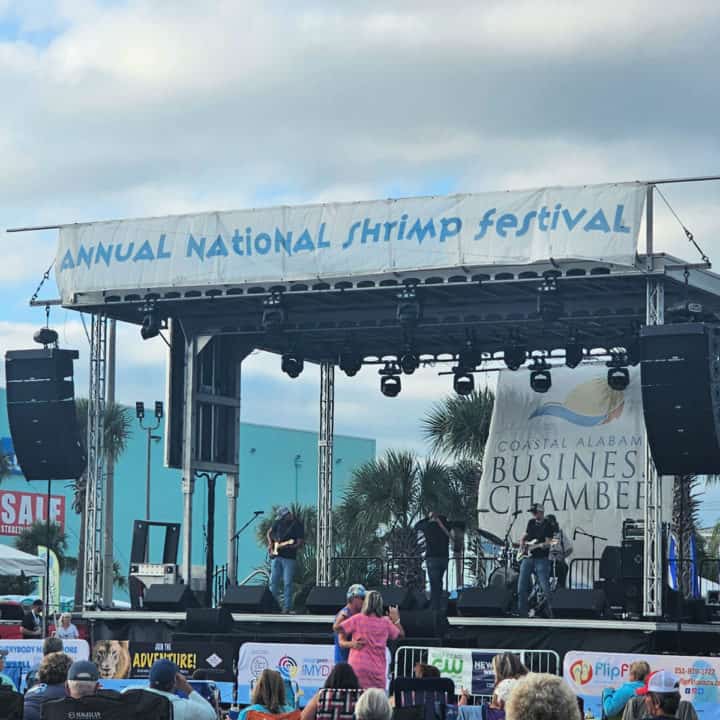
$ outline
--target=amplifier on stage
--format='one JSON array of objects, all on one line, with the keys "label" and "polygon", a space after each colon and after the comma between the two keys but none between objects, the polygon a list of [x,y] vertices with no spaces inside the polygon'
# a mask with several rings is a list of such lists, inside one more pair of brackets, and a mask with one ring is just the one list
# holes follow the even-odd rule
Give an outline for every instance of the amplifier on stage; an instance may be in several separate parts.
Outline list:
[{"label": "amplifier on stage", "polygon": [[178,582],[178,565],[169,563],[139,563],[130,565],[130,577],[141,583],[144,589],[156,584],[174,584]]}]

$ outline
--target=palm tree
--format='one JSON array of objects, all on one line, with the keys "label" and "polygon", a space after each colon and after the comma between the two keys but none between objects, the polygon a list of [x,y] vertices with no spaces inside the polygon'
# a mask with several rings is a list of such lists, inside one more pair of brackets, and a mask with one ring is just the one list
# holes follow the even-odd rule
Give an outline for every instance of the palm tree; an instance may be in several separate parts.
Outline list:
[{"label": "palm tree", "polygon": [[672,530],[678,542],[678,557],[683,560],[679,565],[679,588],[685,597],[690,597],[692,593],[691,561],[691,541],[693,537],[697,537],[699,501],[695,493],[700,479],[695,475],[685,475],[683,476],[675,476],[673,482]]},{"label": "palm tree", "polygon": [[[14,541],[14,545],[18,550],[33,555],[37,555],[39,545],[49,547],[56,554],[61,571],[72,568],[76,559],[67,556],[67,536],[58,524],[50,524],[49,528],[45,522],[37,521],[23,529]],[[4,578],[0,579],[0,594],[15,594],[28,595],[34,591],[37,583],[36,578],[21,576],[20,577]]]},{"label": "palm tree", "polygon": [[[116,403],[107,403],[105,407],[103,437],[105,461],[116,462],[125,449],[132,430],[132,421],[129,409]],[[73,500],[73,510],[80,515],[80,532],[78,556],[78,564],[75,587],[75,609],[82,609],[84,589],[85,527],[85,506],[87,479],[86,472],[72,485],[74,493]],[[88,417],[89,403],[87,399],[81,398],[76,401],[76,411],[80,434],[83,444],[87,442]]]},{"label": "palm tree", "polygon": [[467,459],[481,463],[488,437],[494,402],[493,392],[486,388],[481,391],[474,391],[468,396],[453,395],[436,404],[422,421],[423,434],[430,441],[432,452],[450,457],[456,460]]},{"label": "palm tree", "polygon": [[386,582],[414,589],[423,588],[425,583],[417,534],[414,525],[429,510],[441,505],[441,499],[449,485],[449,473],[447,468],[435,460],[420,462],[414,452],[389,450],[383,457],[365,463],[355,470],[340,511],[351,518],[355,533],[369,537],[377,537],[385,553],[387,568]]}]

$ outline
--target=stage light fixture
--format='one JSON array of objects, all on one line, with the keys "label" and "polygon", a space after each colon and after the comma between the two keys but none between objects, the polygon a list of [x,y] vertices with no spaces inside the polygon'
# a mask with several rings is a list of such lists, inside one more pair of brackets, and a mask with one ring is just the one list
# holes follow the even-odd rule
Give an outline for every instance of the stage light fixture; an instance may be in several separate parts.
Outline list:
[{"label": "stage light fixture", "polygon": [[514,371],[519,369],[525,362],[527,357],[527,352],[523,347],[517,346],[508,346],[503,351],[505,365],[509,369]]},{"label": "stage light fixture", "polygon": [[265,330],[280,330],[285,323],[286,319],[286,314],[283,305],[282,294],[275,292],[263,300],[263,309],[261,323]]},{"label": "stage light fixture", "polygon": [[608,363],[608,384],[612,390],[617,390],[621,392],[630,384],[630,373],[627,368],[619,365],[613,365],[612,363]]},{"label": "stage light fixture", "polygon": [[144,402],[140,401],[136,402],[136,418],[140,420],[144,419],[145,413]]},{"label": "stage light fixture", "polygon": [[379,371],[381,378],[380,388],[383,395],[387,397],[395,397],[401,392],[401,385],[400,368],[397,363],[392,362],[388,362],[383,369]]},{"label": "stage light fixture", "polygon": [[353,377],[362,369],[362,358],[358,353],[350,349],[342,351],[339,360],[339,368],[349,377]]},{"label": "stage light fixture", "polygon": [[537,310],[544,322],[555,322],[562,316],[564,309],[560,287],[558,286],[557,279],[560,274],[560,271],[548,271],[543,274],[543,283],[538,287]]},{"label": "stage light fixture", "polygon": [[164,414],[164,407],[162,401],[155,401],[154,408],[155,419],[162,419]]},{"label": "stage light fixture", "polygon": [[301,374],[304,368],[304,361],[302,357],[295,353],[290,352],[282,355],[281,360],[281,370],[291,378],[295,379]]},{"label": "stage light fixture", "polygon": [[475,387],[474,382],[474,377],[470,372],[466,372],[458,368],[454,371],[453,388],[458,395],[465,396],[470,395],[473,391]]},{"label": "stage light fixture", "polygon": [[550,370],[551,366],[542,358],[535,358],[530,369],[530,383],[532,390],[538,393],[546,393],[551,387],[552,383]]},{"label": "stage light fixture", "polygon": [[565,347],[565,365],[569,368],[575,368],[583,361],[583,346],[579,343],[573,340],[571,340]]},{"label": "stage light fixture", "polygon": [[415,326],[419,320],[421,315],[421,310],[414,285],[406,285],[397,295],[398,303],[396,311],[396,317],[401,326],[407,328]]},{"label": "stage light fixture", "polygon": [[474,343],[470,340],[468,340],[458,354],[458,369],[462,368],[467,371],[474,370],[481,361],[481,356],[475,347]]},{"label": "stage light fixture", "polygon": [[153,307],[147,309],[142,321],[141,332],[141,337],[145,340],[158,336],[162,327],[162,322],[157,308],[153,306]]},{"label": "stage light fixture", "polygon": [[400,358],[399,362],[402,372],[408,375],[412,375],[419,366],[419,358],[414,352],[408,349]]}]

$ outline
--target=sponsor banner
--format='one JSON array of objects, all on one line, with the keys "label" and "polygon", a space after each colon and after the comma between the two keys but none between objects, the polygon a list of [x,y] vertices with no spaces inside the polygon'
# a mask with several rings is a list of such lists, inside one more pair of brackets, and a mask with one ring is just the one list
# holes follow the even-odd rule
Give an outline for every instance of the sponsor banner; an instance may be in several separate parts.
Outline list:
[{"label": "sponsor banner", "polygon": [[56,279],[65,305],[74,303],[76,293],[142,288],[147,289],[327,279],[446,268],[529,263],[554,259],[589,259],[633,265],[646,188],[640,183],[626,183],[575,187],[557,187],[532,190],[259,209],[67,225],[61,229],[56,259]]},{"label": "sponsor banner", "polygon": [[[18,688],[23,688],[26,676],[29,670],[39,665],[43,656],[42,648],[43,644],[43,639],[24,639],[10,640],[0,639],[0,648],[9,651],[6,660],[6,668],[4,672],[12,678]],[[79,640],[63,640],[63,651],[74,660],[87,660],[89,656],[89,647],[87,641],[78,639]]]},{"label": "sponsor banner", "polygon": [[47,546],[37,545],[37,556],[49,563],[49,590],[46,599],[45,590],[45,585],[46,575],[39,576],[37,593],[39,597],[46,601],[48,615],[59,612],[61,607],[60,592],[60,570],[58,558],[56,554],[52,549],[48,550]]},{"label": "sponsor banner", "polygon": [[[47,494],[4,490],[0,490],[0,535],[18,535],[27,527],[36,522],[46,522],[47,518],[46,512],[47,500]],[[65,497],[51,495],[50,502],[50,521],[64,530],[65,524]]]},{"label": "sponsor banner", "polygon": [[[611,390],[606,381],[607,369],[602,363],[571,368],[557,367],[552,370],[552,388],[545,394],[536,393],[530,388],[527,370],[500,372],[479,491],[479,522],[481,527],[503,538],[513,519],[513,512],[520,511],[510,536],[515,541],[522,535],[530,516],[527,512],[533,502],[543,502],[546,514],[554,514],[566,535],[572,539],[576,528],[608,538],[611,545],[619,545],[623,519],[642,517],[644,500],[643,455],[644,430],[639,369],[630,367],[630,383],[624,391]],[[579,534],[574,542],[574,557],[589,558],[591,554],[590,540]],[[597,543],[596,558],[602,551],[604,543]]]},{"label": "sponsor banner", "polygon": [[[277,670],[297,688],[299,704],[302,706],[322,687],[334,664],[334,645],[252,643],[244,643],[240,648],[237,677],[238,689],[238,704],[250,704],[251,689],[257,677],[267,668]],[[390,653],[386,650],[386,657],[388,668],[390,663]]]},{"label": "sponsor banner", "polygon": [[599,720],[602,716],[602,693],[604,688],[616,688],[629,680],[629,667],[633,661],[646,660],[652,671],[669,670],[679,678],[681,700],[692,702],[700,720],[720,720],[720,657],[704,657],[588,652],[573,651],[566,654],[564,661],[564,677],[576,694],[584,699],[585,720]]},{"label": "sponsor banner", "polygon": [[157,643],[128,641],[103,640],[95,642],[92,652],[92,659],[98,666],[102,679],[148,679],[151,666],[157,659],[166,658],[175,663],[181,673],[190,678],[198,668],[223,672],[223,676],[215,679],[228,682],[233,682],[233,665],[234,653],[232,645],[220,642],[214,643],[185,641],[179,642],[161,642]]},{"label": "sponsor banner", "polygon": [[478,650],[443,648],[428,648],[428,663],[438,668],[442,677],[452,679],[458,692],[463,688],[467,690],[473,695],[492,696],[495,684],[495,678],[492,663],[493,657],[504,650]]}]

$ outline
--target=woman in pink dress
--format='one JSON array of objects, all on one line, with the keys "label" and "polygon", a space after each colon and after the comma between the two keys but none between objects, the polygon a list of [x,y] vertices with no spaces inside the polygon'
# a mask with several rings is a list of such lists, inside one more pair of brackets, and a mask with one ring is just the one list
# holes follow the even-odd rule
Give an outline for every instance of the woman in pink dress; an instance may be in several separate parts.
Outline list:
[{"label": "woman in pink dress", "polygon": [[383,614],[383,603],[381,594],[377,591],[371,591],[366,594],[361,612],[345,620],[334,625],[333,630],[347,636],[353,637],[348,661],[355,672],[362,689],[375,688],[385,689],[387,684],[386,647],[389,639],[393,640],[404,636],[397,607],[389,607],[388,617]]}]

